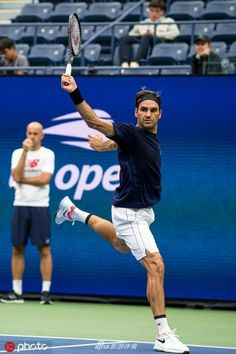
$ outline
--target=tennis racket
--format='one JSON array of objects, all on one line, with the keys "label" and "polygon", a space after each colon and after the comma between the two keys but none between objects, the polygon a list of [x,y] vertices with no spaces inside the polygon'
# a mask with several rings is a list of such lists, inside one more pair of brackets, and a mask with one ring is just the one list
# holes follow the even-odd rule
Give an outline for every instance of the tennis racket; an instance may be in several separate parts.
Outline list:
[{"label": "tennis racket", "polygon": [[[82,37],[81,34],[82,34],[80,22],[77,14],[75,13],[74,13],[69,16],[68,27],[68,53],[67,64],[65,73],[68,75],[71,75],[72,69],[72,65],[74,57],[79,55],[82,41]],[[65,81],[63,84],[68,85],[69,83]]]}]

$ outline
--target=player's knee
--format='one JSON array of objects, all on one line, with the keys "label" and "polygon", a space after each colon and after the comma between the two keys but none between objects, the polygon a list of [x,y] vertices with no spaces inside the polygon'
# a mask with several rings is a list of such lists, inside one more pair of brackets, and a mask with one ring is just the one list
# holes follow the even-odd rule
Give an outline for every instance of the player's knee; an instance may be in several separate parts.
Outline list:
[{"label": "player's knee", "polygon": [[24,253],[24,247],[22,246],[15,246],[12,248],[12,252],[13,256],[22,256]]},{"label": "player's knee", "polygon": [[149,275],[154,276],[158,276],[163,277],[164,275],[165,268],[164,263],[162,258],[159,254],[155,253],[151,253],[149,252],[147,256],[148,258],[148,264],[149,262],[148,271]]},{"label": "player's knee", "polygon": [[43,247],[39,247],[39,249],[41,257],[47,257],[51,256],[51,251],[49,246],[45,246]]}]

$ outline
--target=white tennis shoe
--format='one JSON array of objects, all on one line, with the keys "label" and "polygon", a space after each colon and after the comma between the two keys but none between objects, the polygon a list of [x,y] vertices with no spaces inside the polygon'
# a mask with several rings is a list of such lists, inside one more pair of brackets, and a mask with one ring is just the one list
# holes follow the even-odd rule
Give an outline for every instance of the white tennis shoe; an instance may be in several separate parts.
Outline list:
[{"label": "white tennis shoe", "polygon": [[75,215],[73,215],[73,211],[74,211],[76,207],[75,206],[69,198],[68,196],[67,196],[63,198],[60,203],[55,217],[55,223],[57,224],[61,224],[65,221],[69,221],[73,223],[74,225],[75,219]]},{"label": "white tennis shoe", "polygon": [[153,349],[157,351],[160,351],[169,353],[173,353],[186,354],[190,353],[190,352],[189,348],[180,341],[175,333],[175,330],[173,330],[156,338]]}]

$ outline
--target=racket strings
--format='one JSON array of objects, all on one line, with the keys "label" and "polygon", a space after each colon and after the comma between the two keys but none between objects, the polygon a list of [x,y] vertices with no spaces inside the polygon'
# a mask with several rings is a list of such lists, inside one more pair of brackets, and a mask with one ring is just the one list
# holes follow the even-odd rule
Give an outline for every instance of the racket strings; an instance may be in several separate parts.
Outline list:
[{"label": "racket strings", "polygon": [[72,17],[69,27],[70,29],[70,34],[71,44],[74,54],[77,55],[79,54],[79,51],[81,39],[81,32],[79,24],[76,18],[74,17]]}]

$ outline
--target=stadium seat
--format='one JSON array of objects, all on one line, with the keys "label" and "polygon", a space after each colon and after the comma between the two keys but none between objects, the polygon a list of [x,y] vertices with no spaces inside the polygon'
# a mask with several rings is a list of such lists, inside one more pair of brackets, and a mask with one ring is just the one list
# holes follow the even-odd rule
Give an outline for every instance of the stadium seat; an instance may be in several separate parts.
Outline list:
[{"label": "stadium seat", "polygon": [[24,31],[25,30],[25,26],[21,25],[18,26],[14,25],[3,25],[5,26],[1,26],[0,35],[0,39],[5,38],[3,37],[8,37],[17,42],[21,39],[22,34]]},{"label": "stadium seat", "polygon": [[85,46],[84,52],[84,56],[86,64],[91,64],[96,65],[94,64],[99,64],[100,57],[101,51],[102,50],[101,45],[97,44],[91,44],[86,47]]},{"label": "stadium seat", "polygon": [[[218,55],[221,59],[225,57],[226,52],[227,48],[227,46],[225,42],[212,42],[211,44],[212,50],[214,53]],[[194,55],[195,51],[195,45],[192,45],[190,48],[188,56],[188,62],[189,62],[191,57]]]},{"label": "stadium seat", "polygon": [[100,57],[102,49],[101,45],[99,44],[88,44],[84,49],[80,55],[79,57],[75,57],[73,63],[74,66],[87,65],[99,65],[100,61]]},{"label": "stadium seat", "polygon": [[16,49],[19,54],[26,56],[28,56],[30,50],[30,46],[28,44],[24,43],[20,44],[16,44]]},{"label": "stadium seat", "polygon": [[[114,42],[116,41],[123,36],[128,34],[130,27],[131,26],[127,25],[118,24],[113,27],[106,30],[98,36],[99,37],[95,39],[96,43],[100,43],[102,45],[111,45],[112,39],[113,38],[114,38]],[[96,28],[95,33],[96,33],[100,32],[103,27],[104,29],[104,25],[97,25]]]},{"label": "stadium seat", "polygon": [[[143,7],[139,6],[135,9],[130,12],[123,20],[124,21],[135,22],[139,22],[139,21],[144,19],[144,18],[148,17],[148,8],[149,2],[144,2]],[[123,9],[123,13],[127,12],[130,8],[134,6],[135,3],[133,2],[128,2],[124,4]]]},{"label": "stadium seat", "polygon": [[202,14],[204,7],[204,2],[202,1],[193,1],[189,2],[183,1],[177,1],[173,3],[170,6],[167,16],[179,21],[192,20],[198,19]]},{"label": "stadium seat", "polygon": [[28,57],[28,58],[30,65],[35,66],[59,65],[60,65],[64,64],[64,60],[65,46],[61,44],[37,44],[33,46],[32,47],[30,53]]},{"label": "stadium seat", "polygon": [[227,55],[226,56],[229,60],[235,64],[236,64],[236,41],[232,43],[229,50]]},{"label": "stadium seat", "polygon": [[175,38],[175,42],[185,42],[189,44],[194,42],[194,39],[198,36],[208,36],[210,39],[213,34],[215,25],[213,23],[209,24],[193,24],[195,25],[189,24],[184,24],[180,25],[180,35]]},{"label": "stadium seat", "polygon": [[88,10],[87,10],[83,20],[89,22],[103,22],[112,21],[116,19],[121,13],[121,2],[97,3],[95,2],[90,5]]},{"label": "stadium seat", "polygon": [[176,67],[172,68],[161,69],[161,75],[190,75],[191,73],[191,67],[187,68],[182,68],[181,66],[177,68]]},{"label": "stadium seat", "polygon": [[156,44],[153,48],[151,55],[147,58],[147,63],[150,65],[170,65],[183,63],[186,61],[188,49],[190,47],[185,43],[162,43],[160,44]]},{"label": "stadium seat", "polygon": [[42,3],[38,4],[34,3],[29,3],[24,5],[21,11],[20,15],[16,16],[12,21],[13,22],[27,22],[25,23],[34,22],[41,22],[45,21],[49,17],[51,12],[53,8],[53,4],[51,3]]},{"label": "stadium seat", "polygon": [[51,22],[67,22],[70,15],[70,14],[75,13],[79,16],[80,20],[83,20],[83,18],[85,14],[87,9],[87,4],[84,2],[72,3],[68,3],[64,2],[66,3],[60,3],[56,5],[55,9],[51,13],[49,20]]},{"label": "stadium seat", "polygon": [[203,19],[227,19],[236,18],[236,1],[227,1],[223,0],[225,1],[212,1],[207,3],[205,8],[201,17]]},{"label": "stadium seat", "polygon": [[234,23],[221,23],[217,24],[216,29],[214,33],[211,38],[212,41],[223,41],[227,43],[228,44],[230,44],[236,40],[236,22]]},{"label": "stadium seat", "polygon": [[184,42],[189,43],[187,44],[193,43],[194,39],[199,36],[208,36],[210,39],[213,34],[215,25],[212,23],[208,24],[193,24],[195,25],[189,24],[184,24],[180,25],[180,35],[175,38],[175,42]]},{"label": "stadium seat", "polygon": [[28,25],[24,33],[22,33],[21,42],[27,43],[31,46],[35,44],[50,43],[54,42],[56,37],[59,30],[59,26],[49,25],[40,25],[36,26]]}]

